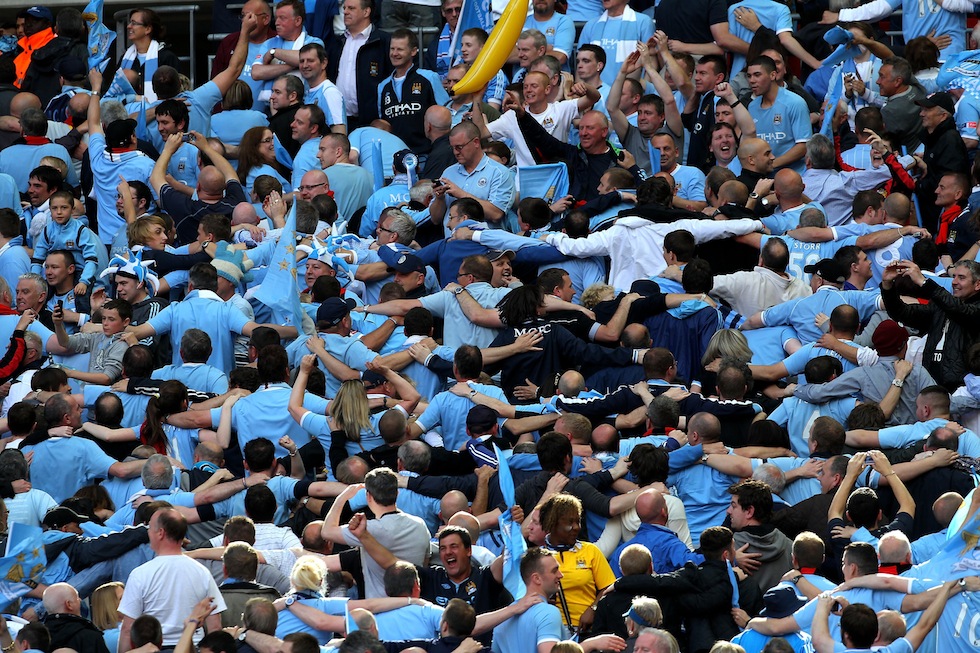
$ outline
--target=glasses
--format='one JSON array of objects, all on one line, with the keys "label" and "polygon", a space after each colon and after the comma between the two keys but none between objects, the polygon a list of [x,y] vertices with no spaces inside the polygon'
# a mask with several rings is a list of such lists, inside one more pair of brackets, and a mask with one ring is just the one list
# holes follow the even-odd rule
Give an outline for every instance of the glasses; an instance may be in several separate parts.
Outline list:
[{"label": "glasses", "polygon": [[474,276],[473,273],[465,273],[459,272],[461,273],[458,273],[456,278],[459,279],[463,277],[469,276],[472,277]]},{"label": "glasses", "polygon": [[329,182],[322,182],[322,183],[310,185],[300,186],[296,187],[300,192],[304,192],[309,191],[322,186],[324,186]]},{"label": "glasses", "polygon": [[133,20],[129,20],[127,24],[129,26],[138,26],[145,27],[148,25],[145,23],[140,22]]},{"label": "glasses", "polygon": [[393,234],[397,233],[396,232],[396,231],[380,226],[377,227],[378,232],[383,232]]},{"label": "glasses", "polygon": [[475,141],[479,140],[479,137],[475,137],[461,144],[457,145],[453,145],[451,146],[454,152],[459,153],[469,144]]},{"label": "glasses", "polygon": [[260,140],[260,143],[265,144],[273,143],[274,141],[274,137],[268,137]]}]

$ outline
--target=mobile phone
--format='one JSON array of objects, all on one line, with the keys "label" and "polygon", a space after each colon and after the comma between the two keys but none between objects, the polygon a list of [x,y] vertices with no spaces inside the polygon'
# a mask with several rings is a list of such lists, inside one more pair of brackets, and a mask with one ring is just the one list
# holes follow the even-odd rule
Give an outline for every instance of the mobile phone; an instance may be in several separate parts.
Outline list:
[{"label": "mobile phone", "polygon": [[432,181],[433,188],[434,187],[440,187],[444,185],[442,181],[438,179]]},{"label": "mobile phone", "polygon": [[865,465],[870,466],[874,465],[874,460],[872,455],[868,454],[865,457]]},{"label": "mobile phone", "polygon": [[184,143],[190,143],[194,141],[194,137],[192,134],[186,133],[188,134],[183,134],[181,140]]},{"label": "mobile phone", "polygon": [[57,303],[57,308],[61,311],[63,311],[63,300],[58,300]]}]

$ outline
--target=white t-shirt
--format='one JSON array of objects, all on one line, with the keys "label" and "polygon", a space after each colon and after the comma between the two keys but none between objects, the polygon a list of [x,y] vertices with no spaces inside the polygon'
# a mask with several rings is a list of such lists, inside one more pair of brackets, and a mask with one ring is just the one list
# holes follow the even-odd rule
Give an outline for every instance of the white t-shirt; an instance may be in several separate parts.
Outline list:
[{"label": "white t-shirt", "polygon": [[216,607],[214,614],[224,612],[226,605],[210,572],[196,561],[183,555],[166,555],[157,557],[136,568],[127,581],[119,609],[120,613],[134,619],[146,614],[156,617],[162,625],[164,646],[175,646],[183,630],[183,623],[195,605],[206,597],[213,597]]},{"label": "white t-shirt", "polygon": [[[5,500],[8,513],[7,523],[9,528],[14,523],[19,523],[37,527],[41,527],[41,521],[48,510],[57,505],[53,498],[44,491],[33,488],[25,493],[16,494],[14,498]],[[15,447],[20,443],[14,443]]]},{"label": "white t-shirt", "polygon": [[[577,100],[565,100],[549,104],[545,111],[539,114],[528,112],[549,134],[562,141],[567,141],[573,120],[579,116]],[[521,132],[516,115],[513,111],[507,111],[496,120],[488,124],[488,128],[494,140],[509,139],[514,143],[517,166],[531,166],[536,165],[534,159]]]}]

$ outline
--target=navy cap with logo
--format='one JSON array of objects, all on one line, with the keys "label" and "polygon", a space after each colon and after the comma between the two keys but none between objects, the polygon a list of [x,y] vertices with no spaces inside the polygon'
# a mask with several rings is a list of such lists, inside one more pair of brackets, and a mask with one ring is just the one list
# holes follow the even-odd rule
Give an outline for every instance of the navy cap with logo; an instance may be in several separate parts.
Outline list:
[{"label": "navy cap with logo", "polygon": [[466,419],[466,428],[474,435],[483,435],[489,432],[497,422],[499,415],[494,409],[483,405],[476,405],[469,410]]},{"label": "navy cap with logo", "polygon": [[48,8],[41,6],[33,6],[23,11],[21,15],[45,20],[51,23],[55,22],[52,13]]},{"label": "navy cap with logo", "polygon": [[804,272],[808,274],[816,274],[828,282],[836,284],[843,284],[846,279],[846,271],[843,265],[832,259],[823,259],[814,264],[804,266]]},{"label": "navy cap with logo", "polygon": [[770,589],[764,594],[763,599],[765,607],[760,614],[761,616],[775,618],[781,618],[789,616],[795,612],[807,602],[806,598],[799,596],[794,586],[785,584],[780,584]]},{"label": "navy cap with logo", "polygon": [[78,57],[67,57],[57,62],[54,67],[55,71],[64,79],[73,81],[78,80],[84,80],[87,75],[86,62],[82,59]]},{"label": "navy cap with logo", "polygon": [[324,301],[317,310],[317,323],[324,323],[330,326],[335,326],[341,322],[357,304],[354,300],[337,297],[331,297]]}]

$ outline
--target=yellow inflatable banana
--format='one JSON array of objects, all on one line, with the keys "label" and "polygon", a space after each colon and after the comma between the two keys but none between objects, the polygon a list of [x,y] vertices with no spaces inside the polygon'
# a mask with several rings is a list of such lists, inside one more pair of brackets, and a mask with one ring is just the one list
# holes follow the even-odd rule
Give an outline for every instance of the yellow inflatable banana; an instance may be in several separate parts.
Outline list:
[{"label": "yellow inflatable banana", "polygon": [[522,30],[527,16],[529,0],[510,0],[500,19],[494,27],[480,53],[463,78],[455,84],[451,92],[455,95],[472,93],[481,89],[502,68],[513,49]]}]

